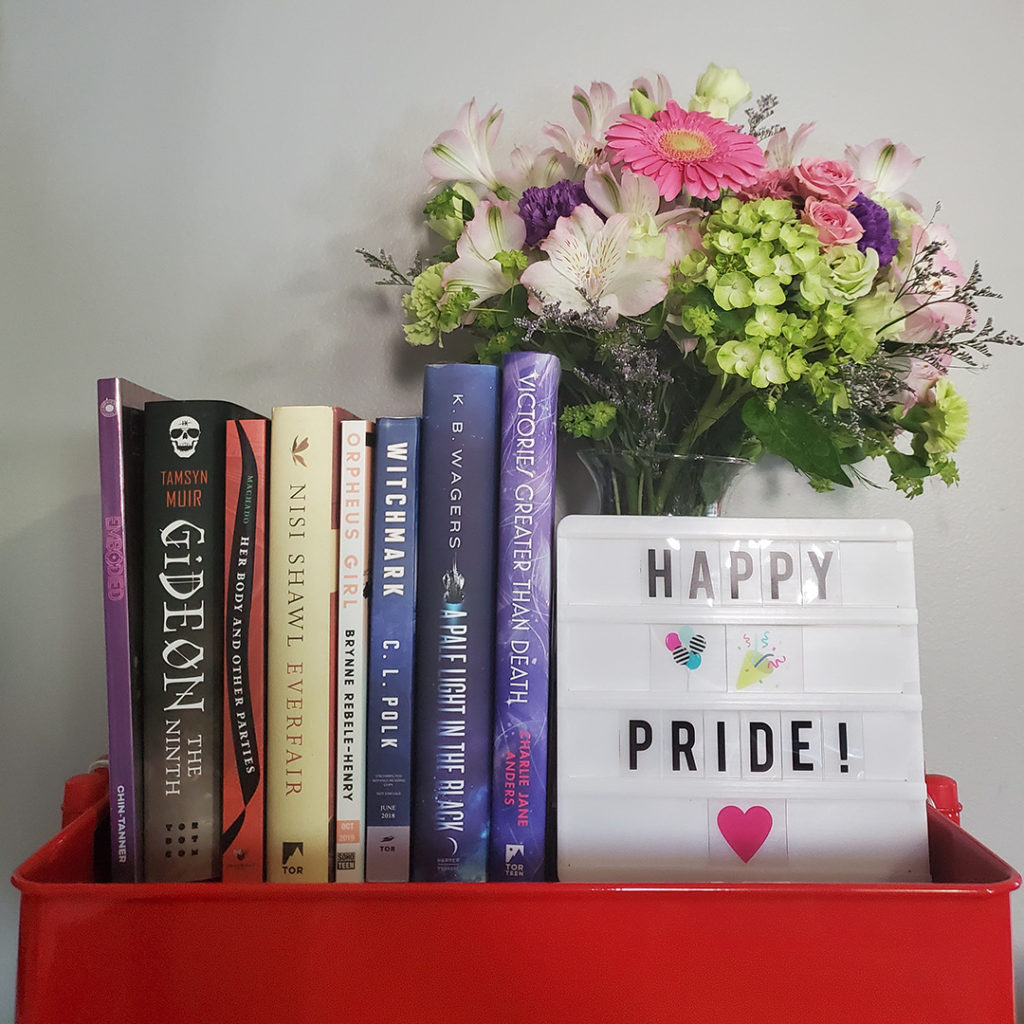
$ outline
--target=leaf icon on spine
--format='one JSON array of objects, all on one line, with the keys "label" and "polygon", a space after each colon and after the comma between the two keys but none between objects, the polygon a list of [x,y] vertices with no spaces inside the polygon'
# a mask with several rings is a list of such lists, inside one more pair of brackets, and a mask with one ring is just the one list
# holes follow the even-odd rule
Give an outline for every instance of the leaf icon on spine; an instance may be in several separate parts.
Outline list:
[{"label": "leaf icon on spine", "polygon": [[301,439],[297,437],[293,440],[291,448],[291,456],[294,462],[306,468],[307,464],[300,454],[309,448],[309,436]]},{"label": "leaf icon on spine", "polygon": [[686,627],[682,627],[679,632],[670,632],[665,637],[665,645],[678,665],[693,670],[698,669],[702,662],[702,656],[707,646],[706,639],[701,635]]}]

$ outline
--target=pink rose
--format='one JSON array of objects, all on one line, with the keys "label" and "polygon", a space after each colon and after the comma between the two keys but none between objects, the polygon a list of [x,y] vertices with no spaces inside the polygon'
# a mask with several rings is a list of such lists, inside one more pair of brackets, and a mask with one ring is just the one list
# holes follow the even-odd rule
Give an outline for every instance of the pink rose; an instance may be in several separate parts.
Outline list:
[{"label": "pink rose", "polygon": [[854,243],[863,236],[863,228],[859,221],[844,207],[835,203],[807,198],[802,218],[803,222],[813,225],[817,229],[819,238],[822,244],[827,246]]},{"label": "pink rose", "polygon": [[861,191],[861,185],[849,164],[845,162],[820,159],[803,160],[793,169],[799,191],[801,195],[831,202],[844,206],[850,206]]},{"label": "pink rose", "polygon": [[781,168],[762,169],[758,174],[757,180],[751,185],[743,189],[741,193],[746,199],[790,199],[795,197],[799,194],[796,181],[793,175],[793,169],[789,167]]}]

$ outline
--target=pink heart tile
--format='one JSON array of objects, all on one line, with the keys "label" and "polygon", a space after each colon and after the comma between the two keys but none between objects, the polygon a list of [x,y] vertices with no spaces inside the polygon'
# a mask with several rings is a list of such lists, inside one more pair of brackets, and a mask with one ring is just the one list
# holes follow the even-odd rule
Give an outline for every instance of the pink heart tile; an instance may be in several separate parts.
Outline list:
[{"label": "pink heart tile", "polygon": [[720,832],[734,852],[747,864],[759,850],[769,835],[773,826],[772,814],[764,806],[753,806],[744,811],[732,804],[721,809],[717,817],[717,824]]}]

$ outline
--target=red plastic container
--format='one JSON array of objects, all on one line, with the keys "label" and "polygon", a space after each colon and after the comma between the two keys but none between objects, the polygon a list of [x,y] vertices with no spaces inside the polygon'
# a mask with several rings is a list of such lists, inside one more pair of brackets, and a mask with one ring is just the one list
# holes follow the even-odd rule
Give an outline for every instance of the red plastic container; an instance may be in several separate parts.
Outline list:
[{"label": "red plastic container", "polygon": [[1021,882],[1019,874],[935,809],[928,810],[933,883],[904,885],[732,884],[593,886],[578,884],[251,885],[101,884],[93,881],[93,847],[104,804],[91,807],[22,865],[12,879],[21,893],[17,1024],[210,1021],[279,1024],[283,1021],[385,1020],[453,1024],[530,1019],[547,1022],[762,1022],[830,1021],[1012,1024],[1014,1017],[1009,895]]}]

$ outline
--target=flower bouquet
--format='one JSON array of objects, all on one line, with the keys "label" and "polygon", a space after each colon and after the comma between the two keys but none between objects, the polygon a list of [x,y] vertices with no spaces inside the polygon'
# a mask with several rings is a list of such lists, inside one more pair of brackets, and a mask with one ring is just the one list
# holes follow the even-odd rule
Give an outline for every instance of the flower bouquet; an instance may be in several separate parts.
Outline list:
[{"label": "flower bouquet", "polygon": [[635,473],[619,511],[662,512],[668,485],[654,480],[646,455],[757,457],[767,450],[786,459],[819,489],[850,485],[861,461],[884,456],[892,483],[908,495],[920,494],[926,477],[957,481],[953,452],[965,435],[968,408],[949,378],[951,368],[976,365],[993,344],[1021,344],[979,313],[979,300],[999,297],[984,285],[977,266],[965,273],[948,230],[902,188],[919,162],[904,145],[886,139],[846,148],[843,160],[814,155],[811,123],[789,131],[770,123],[778,101],[766,95],[746,108],[743,128],[728,120],[752,95],[738,72],[711,64],[684,110],[663,77],[635,80],[625,102],[605,82],[574,90],[575,125],[545,124],[542,148],[514,147],[499,173],[495,151],[503,114],[495,107],[482,116],[471,101],[424,155],[437,189],[423,211],[428,223],[448,244],[404,273],[386,252],[359,251],[390,282],[407,288],[405,336],[414,345],[440,344],[445,334],[464,327],[477,335],[476,359],[497,363],[508,350],[552,351],[562,362],[561,428],[593,445],[627,453]]}]

